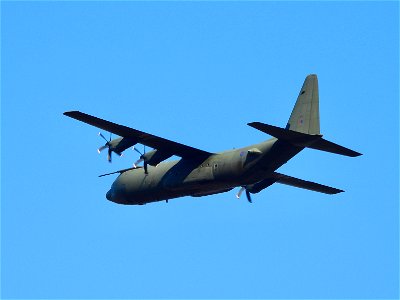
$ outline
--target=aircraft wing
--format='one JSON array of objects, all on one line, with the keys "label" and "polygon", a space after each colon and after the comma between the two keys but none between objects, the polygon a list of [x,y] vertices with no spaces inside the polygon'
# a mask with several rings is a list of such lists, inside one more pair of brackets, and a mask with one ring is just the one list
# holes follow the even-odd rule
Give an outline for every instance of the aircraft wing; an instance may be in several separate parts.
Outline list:
[{"label": "aircraft wing", "polygon": [[198,149],[163,138],[121,125],[105,120],[77,111],[63,112],[67,116],[94,126],[128,139],[134,144],[139,143],[154,148],[161,152],[164,157],[175,155],[186,158],[203,160],[213,154],[209,152]]},{"label": "aircraft wing", "polygon": [[345,191],[335,188],[331,187],[317,183],[300,179],[296,178],[286,175],[274,172],[273,176],[277,179],[276,183],[279,183],[309,190],[327,194],[335,194],[340,193]]},{"label": "aircraft wing", "polygon": [[275,183],[278,183],[288,185],[295,187],[309,190],[322,193],[329,194],[335,194],[340,193],[345,191],[339,189],[313,182],[300,179],[286,175],[275,172],[267,178],[249,187],[249,191],[252,193],[257,193]]}]

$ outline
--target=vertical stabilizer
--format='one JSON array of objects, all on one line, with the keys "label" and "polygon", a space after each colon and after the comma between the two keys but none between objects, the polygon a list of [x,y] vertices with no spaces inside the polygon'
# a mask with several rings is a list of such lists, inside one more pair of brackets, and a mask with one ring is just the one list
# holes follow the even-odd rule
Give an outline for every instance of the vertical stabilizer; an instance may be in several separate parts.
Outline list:
[{"label": "vertical stabilizer", "polygon": [[319,102],[318,83],[317,75],[312,74],[307,76],[303,84],[287,125],[286,128],[295,131],[307,134],[320,134],[319,106]]}]

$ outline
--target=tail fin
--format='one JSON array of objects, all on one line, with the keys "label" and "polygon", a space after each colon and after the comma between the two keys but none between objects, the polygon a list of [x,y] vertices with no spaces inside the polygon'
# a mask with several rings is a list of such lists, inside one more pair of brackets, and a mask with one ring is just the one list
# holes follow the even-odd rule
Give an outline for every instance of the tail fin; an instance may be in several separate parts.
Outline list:
[{"label": "tail fin", "polygon": [[259,122],[248,123],[248,125],[281,140],[288,142],[299,147],[306,147],[314,149],[338,154],[353,157],[361,155],[360,153],[323,139],[320,133],[319,110],[318,79],[315,73],[307,76],[303,84],[287,125],[285,129]]},{"label": "tail fin", "polygon": [[318,82],[317,75],[312,74],[307,76],[300,91],[299,95],[288,122],[286,129],[288,129],[302,133],[314,135],[319,135],[320,133],[319,103]]}]

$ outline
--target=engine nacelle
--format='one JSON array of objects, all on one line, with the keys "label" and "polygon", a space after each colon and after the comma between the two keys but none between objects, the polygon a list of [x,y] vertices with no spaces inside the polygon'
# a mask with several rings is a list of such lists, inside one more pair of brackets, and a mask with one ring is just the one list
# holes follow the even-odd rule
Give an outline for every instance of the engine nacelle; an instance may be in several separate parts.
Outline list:
[{"label": "engine nacelle", "polygon": [[158,150],[152,150],[142,155],[142,157],[146,163],[152,166],[156,166],[156,165],[172,156],[173,154],[165,152]]}]

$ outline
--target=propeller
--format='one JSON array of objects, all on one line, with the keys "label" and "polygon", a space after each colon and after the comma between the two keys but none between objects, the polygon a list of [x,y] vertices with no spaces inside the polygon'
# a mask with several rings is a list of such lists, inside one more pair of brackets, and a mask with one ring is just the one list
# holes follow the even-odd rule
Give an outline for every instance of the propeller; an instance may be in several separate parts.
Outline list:
[{"label": "propeller", "polygon": [[252,201],[250,193],[246,187],[247,186],[242,186],[240,190],[239,191],[236,196],[238,200],[243,192],[244,191],[246,192],[246,196],[249,203],[252,203]]},{"label": "propeller", "polygon": [[140,156],[138,160],[133,164],[134,166],[135,168],[136,166],[136,165],[142,162],[143,162],[143,165],[145,174],[148,174],[148,170],[147,165],[148,167],[147,161],[145,156],[146,152],[146,147],[144,144],[143,149],[143,153],[141,153],[138,149],[133,146],[132,149],[136,151]]},{"label": "propeller", "polygon": [[111,163],[112,161],[112,151],[110,141],[111,143],[111,138],[112,136],[110,132],[110,138],[108,141],[100,131],[98,135],[103,138],[106,142],[106,144],[102,146],[97,150],[99,154],[105,149],[108,148],[107,160]]}]

